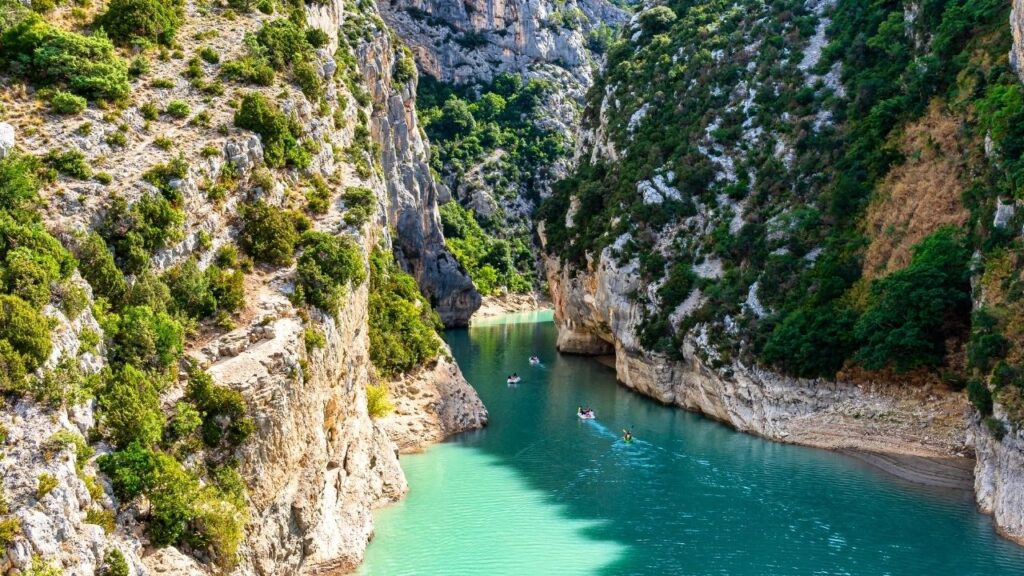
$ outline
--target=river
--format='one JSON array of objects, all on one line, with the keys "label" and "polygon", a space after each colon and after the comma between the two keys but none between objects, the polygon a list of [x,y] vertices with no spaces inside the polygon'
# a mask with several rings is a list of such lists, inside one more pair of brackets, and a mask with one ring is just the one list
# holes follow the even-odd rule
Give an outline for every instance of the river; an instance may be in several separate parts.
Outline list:
[{"label": "river", "polygon": [[[627,575],[1024,575],[1024,549],[997,537],[990,519],[976,511],[970,492],[931,489],[903,482],[845,456],[831,452],[768,442],[733,430],[695,414],[658,404],[615,384],[614,371],[592,359],[558,355],[550,315],[523,315],[444,334],[459,365],[490,410],[491,426],[436,445],[423,454],[402,457],[411,492],[404,501],[376,512],[376,533],[360,573],[374,576]],[[579,421],[574,412],[580,403],[595,408],[597,421]],[[637,440],[627,445],[618,437],[624,427],[631,427]],[[515,387],[506,386],[506,375],[517,371],[523,380]],[[530,366],[527,360],[534,353],[542,359],[541,366]]]}]

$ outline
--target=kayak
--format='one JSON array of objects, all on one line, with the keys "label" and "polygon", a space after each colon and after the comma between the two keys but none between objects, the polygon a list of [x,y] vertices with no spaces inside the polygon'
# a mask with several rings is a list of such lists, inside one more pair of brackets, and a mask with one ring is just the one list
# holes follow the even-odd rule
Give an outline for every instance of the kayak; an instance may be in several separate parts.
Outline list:
[{"label": "kayak", "polygon": [[578,417],[581,419],[585,420],[596,419],[596,415],[592,412],[587,412],[589,413],[578,413]]}]

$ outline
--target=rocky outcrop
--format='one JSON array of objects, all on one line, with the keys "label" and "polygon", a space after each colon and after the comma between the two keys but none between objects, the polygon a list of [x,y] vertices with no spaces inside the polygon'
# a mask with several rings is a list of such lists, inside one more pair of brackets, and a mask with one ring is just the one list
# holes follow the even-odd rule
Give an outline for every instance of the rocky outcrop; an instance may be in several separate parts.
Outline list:
[{"label": "rocky outcrop", "polygon": [[381,6],[383,16],[402,38],[412,46],[422,70],[439,79],[454,83],[487,81],[503,73],[522,74],[551,64],[571,72],[577,88],[590,86],[592,80],[592,56],[587,44],[589,30],[601,24],[617,24],[625,19],[624,12],[606,0],[570,0],[563,2],[544,0],[472,0],[464,2],[453,0],[394,0]]},{"label": "rocky outcrop", "polygon": [[1024,545],[1024,435],[1019,429],[998,438],[984,425],[979,421],[975,421],[972,427],[975,451],[977,458],[975,469],[975,490],[978,506],[982,511],[992,514],[998,529],[1002,535]]},{"label": "rocky outcrop", "polygon": [[1010,53],[1010,60],[1011,64],[1024,81],[1024,0],[1013,0],[1013,7],[1010,18],[1010,24],[1013,37],[1013,41]]},{"label": "rocky outcrop", "polygon": [[419,452],[431,444],[460,432],[485,426],[488,420],[488,413],[476,392],[464,378],[457,364],[445,356],[441,356],[432,363],[409,374],[397,377],[388,384],[396,408],[380,422],[401,453]]},{"label": "rocky outcrop", "polygon": [[[634,333],[644,309],[628,295],[642,289],[635,261],[621,264],[606,251],[584,271],[576,271],[551,258],[546,259],[548,285],[551,290],[559,332],[557,343],[560,352],[592,355],[614,352],[617,378],[624,385],[661,402],[700,412],[737,429],[772,440],[860,453],[910,455],[922,458],[907,466],[885,459],[886,469],[905,478],[937,486],[962,487],[970,483],[969,451],[963,425],[967,408],[963,398],[937,390],[902,392],[881,384],[859,385],[846,382],[789,378],[737,360],[723,361],[710,351],[699,327],[686,340],[679,359],[643,350]],[[864,458],[875,464],[882,460]]]},{"label": "rocky outcrop", "polygon": [[396,48],[382,32],[376,40],[359,47],[360,66],[375,103],[371,119],[374,139],[381,147],[381,161],[389,202],[387,207],[388,225],[394,230],[395,252],[400,264],[415,276],[422,290],[447,327],[468,325],[469,318],[480,305],[481,298],[465,271],[445,247],[438,210],[439,192],[428,165],[429,148],[417,123],[415,108],[416,81],[410,81],[401,86],[393,86],[392,73]]}]

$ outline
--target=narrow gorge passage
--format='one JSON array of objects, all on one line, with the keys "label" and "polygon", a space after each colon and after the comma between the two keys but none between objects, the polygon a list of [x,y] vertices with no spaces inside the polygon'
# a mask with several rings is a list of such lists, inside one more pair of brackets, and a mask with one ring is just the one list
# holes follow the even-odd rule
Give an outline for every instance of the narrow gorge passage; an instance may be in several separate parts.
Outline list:
[{"label": "narrow gorge passage", "polygon": [[[998,537],[989,518],[977,512],[970,492],[936,490],[905,483],[840,454],[764,441],[676,408],[662,406],[616,384],[613,371],[594,360],[555,353],[555,328],[548,317],[540,321],[500,323],[445,333],[456,359],[491,411],[491,425],[401,460],[411,486],[408,499],[377,512],[376,536],[369,547],[361,575],[456,574],[460,576],[514,574],[822,574],[963,575],[1024,574],[1024,549]],[[578,404],[593,406],[599,420],[582,423],[573,415]],[[618,435],[623,427],[633,427],[637,441],[625,446]],[[523,379],[512,389],[504,381],[514,371]],[[529,366],[528,357],[539,354],[543,366]]]}]

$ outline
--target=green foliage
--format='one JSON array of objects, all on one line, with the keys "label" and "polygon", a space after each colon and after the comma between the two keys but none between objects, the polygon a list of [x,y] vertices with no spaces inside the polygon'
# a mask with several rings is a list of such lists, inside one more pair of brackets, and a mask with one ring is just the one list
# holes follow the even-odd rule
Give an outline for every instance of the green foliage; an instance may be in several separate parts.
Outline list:
[{"label": "green foliage", "polygon": [[0,210],[6,212],[4,220],[11,218],[21,222],[36,218],[34,211],[38,203],[38,192],[41,186],[40,176],[41,164],[34,156],[23,154],[15,150],[0,160]]},{"label": "green foliage", "polygon": [[6,61],[9,69],[39,84],[62,86],[69,91],[83,97],[117,100],[127,97],[131,89],[128,79],[127,64],[118,56],[108,38],[102,35],[85,36],[63,30],[46,22],[37,15],[30,15],[4,30],[0,38],[0,60]]},{"label": "green foliage", "polygon": [[293,73],[301,91],[311,101],[316,101],[323,95],[323,87],[319,71],[309,61],[302,61],[295,64],[293,68]]},{"label": "green foliage", "polygon": [[74,449],[76,460],[76,472],[81,475],[85,465],[93,455],[94,451],[80,434],[66,430],[60,430],[52,435],[46,442],[43,447],[44,453],[55,454],[61,452],[69,447]]},{"label": "green foliage", "polygon": [[42,364],[50,354],[51,346],[50,333],[50,322],[25,301],[13,295],[0,294],[0,355],[3,359],[1,368],[6,368],[10,376],[34,370]]},{"label": "green foliage", "polygon": [[166,370],[176,361],[183,349],[183,337],[184,331],[180,323],[166,312],[155,312],[148,305],[135,305],[124,308],[120,314],[110,314],[104,321],[104,327],[108,340],[108,357],[113,364],[133,366],[154,370]]},{"label": "green foliage", "polygon": [[237,447],[247,440],[256,427],[247,414],[245,400],[237,390],[215,385],[211,377],[200,369],[192,368],[189,373],[189,380],[185,398],[203,415],[201,431],[204,443],[210,447],[216,447],[224,443],[230,447]]},{"label": "green foliage", "polygon": [[915,245],[912,263],[907,267],[872,283],[869,305],[855,327],[856,336],[864,343],[855,358],[868,369],[878,369],[890,365],[900,371],[921,367],[936,367],[944,362],[946,339],[963,331],[970,309],[969,252],[962,238],[952,228],[943,228]]},{"label": "green foliage", "polygon": [[521,241],[497,239],[487,235],[474,218],[472,213],[464,209],[456,202],[450,202],[441,206],[440,210],[447,246],[459,262],[465,267],[479,292],[485,295],[494,294],[503,288],[513,292],[528,292],[531,288],[531,282],[518,271],[523,266],[533,265],[529,251]]},{"label": "green foliage", "polygon": [[79,241],[76,247],[75,252],[80,264],[79,268],[80,272],[93,289],[95,295],[104,297],[111,302],[122,302],[128,291],[128,285],[124,275],[115,263],[113,254],[109,251],[102,237],[97,232],[93,232]]},{"label": "green foliage", "polygon": [[199,51],[199,55],[201,59],[210,64],[217,64],[220,60],[220,56],[219,52],[215,49],[209,46],[203,46]]},{"label": "green foliage", "polygon": [[204,319],[220,313],[230,314],[241,308],[244,302],[244,274],[239,270],[227,270],[215,264],[209,265],[206,270],[200,270],[195,258],[191,258],[164,273],[163,280],[168,286],[172,300],[172,311],[176,312],[195,319]]},{"label": "green foliage", "polygon": [[38,555],[34,555],[32,558],[32,562],[28,569],[23,572],[23,576],[62,576],[62,572],[60,568],[54,566]]},{"label": "green foliage", "polygon": [[99,406],[101,410],[101,430],[114,446],[121,449],[134,445],[143,446],[153,446],[162,438],[164,419],[160,406],[159,392],[165,386],[161,376],[141,371],[130,365],[126,365],[109,373],[104,388],[98,396]]},{"label": "green foliage", "polygon": [[85,523],[97,525],[103,528],[105,533],[109,534],[113,533],[116,528],[116,516],[112,510],[102,509],[88,509],[84,521]]},{"label": "green foliage", "polygon": [[47,473],[41,473],[37,478],[37,486],[35,496],[37,500],[41,500],[53,490],[58,484],[57,478],[51,474]]},{"label": "green foliage", "polygon": [[175,118],[182,119],[187,118],[191,113],[191,109],[187,102],[177,99],[169,101],[165,111],[167,114]]},{"label": "green foliage", "polygon": [[403,47],[396,55],[392,77],[393,81],[400,86],[403,85],[416,78],[417,74],[416,66],[411,52],[407,47]]},{"label": "green foliage", "polygon": [[9,517],[7,518],[0,518],[0,548],[6,549],[10,543],[14,540],[14,538],[21,534],[21,522],[20,518],[14,517]]},{"label": "green foliage", "polygon": [[43,158],[43,162],[53,170],[62,174],[82,180],[86,180],[92,178],[92,172],[91,168],[86,161],[83,153],[78,150],[67,150],[59,152],[55,150],[50,150]]},{"label": "green foliage", "polygon": [[677,19],[677,15],[669,6],[659,5],[641,12],[639,19],[640,24],[644,32],[652,35],[667,31]]},{"label": "green foliage", "polygon": [[128,274],[138,274],[148,265],[150,254],[180,240],[183,236],[184,213],[162,194],[150,194],[141,196],[135,203],[130,205],[120,196],[114,196],[97,231],[113,252],[115,261]]},{"label": "green foliage", "polygon": [[289,214],[262,201],[258,201],[243,207],[242,212],[243,225],[239,237],[239,245],[257,261],[278,265],[287,265],[291,263],[294,250],[299,238],[293,217]]},{"label": "green foliage", "polygon": [[393,411],[394,406],[389,397],[388,388],[386,382],[374,385],[367,385],[366,389],[368,414],[374,419],[378,419],[388,415]]},{"label": "green foliage", "polygon": [[276,105],[257,92],[253,92],[244,96],[241,105],[234,118],[235,125],[241,128],[252,130],[261,136],[265,160],[270,167],[282,167],[286,165],[304,169],[310,163],[310,154],[300,143],[298,139],[301,134],[301,128],[291,121],[278,109]]},{"label": "green foliage", "polygon": [[364,187],[348,187],[342,195],[346,210],[344,215],[344,219],[347,224],[359,228],[363,226],[373,215],[376,208],[376,199],[372,190]]},{"label": "green foliage", "polygon": [[355,242],[348,236],[335,236],[321,232],[307,231],[302,238],[303,252],[299,259],[296,274],[297,288],[306,302],[334,315],[339,311],[349,286],[356,287],[362,284],[366,277],[361,252]]},{"label": "green foliage", "polygon": [[97,375],[84,373],[78,366],[76,359],[66,355],[55,368],[47,371],[40,377],[29,379],[23,390],[37,401],[54,407],[77,406],[92,397],[95,391],[99,386],[99,379]]},{"label": "green foliage", "polygon": [[240,58],[225,62],[221,69],[223,75],[227,78],[235,81],[249,83],[264,86],[272,86],[275,77],[275,73],[274,69],[266,60],[252,56],[247,56]]},{"label": "green foliage", "polygon": [[307,351],[311,351],[322,348],[326,345],[326,338],[322,332],[313,328],[307,327],[304,332],[304,341]]},{"label": "green foliage", "polygon": [[87,102],[85,98],[62,90],[56,90],[52,95],[49,102],[52,111],[58,114],[74,115],[83,112],[87,106]]},{"label": "green foliage", "polygon": [[99,576],[130,576],[130,572],[129,567],[121,551],[116,548],[113,548],[106,553],[103,564],[99,571]]},{"label": "green foliage", "polygon": [[95,25],[102,28],[112,39],[121,45],[135,43],[154,42],[168,46],[172,45],[177,30],[184,21],[184,4],[177,0],[166,2],[159,0],[111,0],[105,12],[97,17]]},{"label": "green foliage", "polygon": [[[391,254],[378,248],[372,252],[370,261],[369,331],[371,360],[379,372],[388,376],[407,372],[437,356],[441,348],[439,338],[436,332],[441,326],[439,318],[419,291],[414,279],[398,267]],[[386,400],[386,389],[382,394]]]},{"label": "green foliage", "polygon": [[992,414],[993,408],[993,398],[991,392],[984,382],[977,379],[973,379],[969,381],[967,388],[969,399],[982,416],[988,416]]}]

